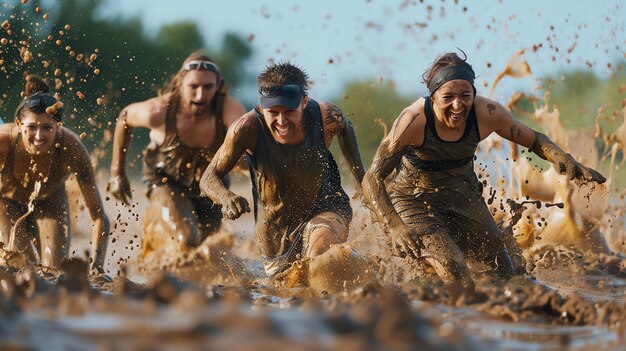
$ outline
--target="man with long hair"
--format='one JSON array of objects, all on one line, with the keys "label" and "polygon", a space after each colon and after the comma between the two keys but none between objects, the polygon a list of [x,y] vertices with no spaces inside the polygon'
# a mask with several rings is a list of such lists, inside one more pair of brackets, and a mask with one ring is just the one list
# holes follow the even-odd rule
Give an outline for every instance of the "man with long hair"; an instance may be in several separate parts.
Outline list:
[{"label": "man with long hair", "polygon": [[144,227],[143,256],[151,252],[159,238],[172,238],[184,250],[199,246],[206,237],[220,228],[222,215],[221,208],[206,198],[200,198],[198,183],[201,175],[224,140],[228,127],[245,112],[243,105],[228,94],[226,85],[217,64],[200,52],[194,52],[184,60],[183,65],[165,86],[158,96],[144,101],[131,104],[123,109],[119,115],[114,134],[111,176],[108,188],[115,198],[127,204],[132,192],[125,168],[125,159],[134,128],[142,127],[150,129],[150,143],[143,151],[144,168],[143,179],[148,186],[147,193],[150,203],[144,217]]}]

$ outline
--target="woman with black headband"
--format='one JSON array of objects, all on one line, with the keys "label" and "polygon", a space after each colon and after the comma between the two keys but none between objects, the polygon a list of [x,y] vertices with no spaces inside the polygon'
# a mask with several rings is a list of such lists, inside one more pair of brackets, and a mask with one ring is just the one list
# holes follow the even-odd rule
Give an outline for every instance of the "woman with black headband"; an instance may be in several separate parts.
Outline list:
[{"label": "woman with black headband", "polygon": [[71,174],[75,174],[92,220],[92,256],[91,265],[92,273],[103,273],[109,224],[97,186],[89,154],[77,135],[61,125],[63,104],[50,94],[48,84],[38,76],[31,75],[26,78],[26,96],[15,111],[15,123],[0,125],[0,235],[5,248],[11,251],[18,251],[34,262],[39,258],[42,266],[57,268],[68,257],[70,245],[70,232],[68,198],[65,188],[65,182]]},{"label": "woman with black headband", "polygon": [[[606,179],[599,173],[578,163],[572,156],[564,152],[545,135],[537,132],[515,119],[501,104],[476,94],[474,83],[475,75],[471,65],[454,53],[447,53],[436,60],[423,76],[430,94],[404,109],[379,147],[371,167],[364,178],[363,187],[369,206],[376,214],[390,238],[393,252],[397,255],[425,259],[445,281],[461,281],[471,286],[465,257],[469,256],[491,266],[496,275],[505,279],[511,276],[514,270],[500,231],[489,211],[482,196],[482,185],[474,172],[474,155],[479,142],[494,132],[504,138],[528,148],[542,158],[551,162],[561,172],[573,179],[603,183]],[[395,168],[396,172],[394,180],[385,186],[384,180]]]}]

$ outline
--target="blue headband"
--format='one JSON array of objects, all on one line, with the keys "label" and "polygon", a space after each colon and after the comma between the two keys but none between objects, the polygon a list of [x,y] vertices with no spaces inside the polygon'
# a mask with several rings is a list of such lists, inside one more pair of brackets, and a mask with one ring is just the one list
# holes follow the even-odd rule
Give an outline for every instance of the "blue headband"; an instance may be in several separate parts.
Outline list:
[{"label": "blue headband", "polygon": [[[464,65],[457,65],[455,66],[449,66],[441,69],[435,73],[433,77],[430,81],[428,85],[428,89],[431,96],[443,85],[449,81],[459,79],[465,80],[471,83],[474,88],[475,74],[471,68]],[[476,91],[475,87],[473,91]]]}]

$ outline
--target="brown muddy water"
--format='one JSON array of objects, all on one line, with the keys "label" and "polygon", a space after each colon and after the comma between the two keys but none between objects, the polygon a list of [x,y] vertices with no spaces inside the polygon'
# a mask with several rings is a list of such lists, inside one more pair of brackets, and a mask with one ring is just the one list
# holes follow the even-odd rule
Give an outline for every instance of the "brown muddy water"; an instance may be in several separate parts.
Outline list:
[{"label": "brown muddy water", "polygon": [[[476,169],[485,183],[484,195],[507,236],[519,246],[515,262],[526,272],[504,283],[484,276],[478,263],[470,262],[477,285],[474,291],[440,281],[429,267],[390,255],[388,244],[368,210],[356,198],[352,203],[355,213],[347,245],[339,245],[317,258],[299,262],[276,282],[265,278],[254,239],[252,214],[227,222],[224,229],[195,250],[178,256],[175,247],[164,242],[148,255],[141,255],[143,213],[146,207],[142,185],[136,182],[132,207],[124,207],[107,198],[106,205],[112,229],[105,268],[111,279],[87,277],[86,252],[88,248],[90,222],[75,186],[69,183],[73,209],[80,214],[73,220],[72,257],[59,273],[26,264],[0,249],[0,350],[277,350],[407,350],[420,349],[449,350],[626,350],[626,238],[624,189],[615,188],[616,155],[626,145],[626,107],[616,114],[624,122],[615,130],[566,131],[560,123],[558,111],[551,103],[547,92],[531,116],[548,136],[586,165],[600,169],[609,179],[606,185],[575,184],[558,175],[549,166],[542,172],[519,151],[494,137],[482,142]],[[518,78],[531,74],[527,63],[516,53],[500,76]],[[234,182],[234,191],[250,198],[250,180],[244,177]],[[20,54],[24,63],[40,59],[24,47]],[[604,164],[598,157],[595,140],[605,141]],[[109,149],[111,140],[103,140],[107,146],[93,152],[94,158]],[[512,98],[507,107],[514,110],[518,96]],[[101,191],[107,175],[99,175]]]},{"label": "brown muddy water", "polygon": [[[353,200],[355,214],[348,243],[333,248],[316,261],[300,263],[295,280],[271,281],[265,278],[253,238],[253,220],[249,214],[236,221],[227,222],[222,232],[210,238],[194,252],[171,259],[163,259],[163,252],[171,252],[171,248],[164,248],[146,259],[138,260],[141,243],[141,212],[146,200],[136,195],[135,208],[118,206],[111,200],[107,201],[110,215],[116,224],[106,266],[113,281],[86,277],[87,264],[77,258],[68,262],[59,276],[39,268],[0,268],[0,349],[73,350],[175,350],[220,349],[260,350],[277,349],[353,350],[420,349],[451,350],[556,350],[622,349],[626,343],[626,260],[617,254],[577,250],[565,245],[534,245],[524,250],[527,274],[515,277],[508,282],[497,281],[479,274],[480,265],[473,265],[477,286],[476,291],[466,291],[458,286],[444,284],[426,267],[414,267],[402,258],[391,257],[385,240],[376,235],[381,231],[359,200]],[[75,225],[82,236],[73,242],[73,254],[80,258],[88,247],[88,215]],[[250,195],[245,179],[234,186],[236,193]],[[620,224],[619,234],[624,238],[624,226]],[[140,193],[141,185],[135,184],[134,190]],[[315,276],[332,277],[330,282]]]}]

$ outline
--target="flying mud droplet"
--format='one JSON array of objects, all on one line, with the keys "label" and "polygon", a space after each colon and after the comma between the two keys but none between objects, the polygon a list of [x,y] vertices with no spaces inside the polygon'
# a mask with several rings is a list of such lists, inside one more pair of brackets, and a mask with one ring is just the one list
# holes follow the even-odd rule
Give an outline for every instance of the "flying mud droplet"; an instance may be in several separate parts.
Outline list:
[{"label": "flying mud droplet", "polygon": [[104,102],[102,98],[97,98],[96,101],[97,105],[101,105],[99,106],[103,105],[103,101]]},{"label": "flying mud droplet", "polygon": [[46,20],[50,19],[49,18],[49,14],[47,13],[43,15],[43,19]]},{"label": "flying mud droplet", "polygon": [[80,139],[85,139],[87,135],[86,132],[84,132],[79,135]]},{"label": "flying mud droplet", "polygon": [[61,144],[59,143],[55,143],[55,147],[58,149],[61,148]]},{"label": "flying mud droplet", "polygon": [[63,107],[63,103],[61,101],[57,101],[55,104],[46,108],[46,113],[50,114],[51,115],[55,115],[58,111],[60,109]]},{"label": "flying mud droplet", "polygon": [[100,69],[94,69],[94,73],[95,75],[99,75],[100,73]]},{"label": "flying mud droplet", "polygon": [[6,30],[7,29],[11,28],[10,27],[10,22],[9,24],[8,20],[6,20],[2,23],[1,27]]},{"label": "flying mud droplet", "polygon": [[22,5],[23,4],[25,4],[29,1],[27,0],[21,0]]},{"label": "flying mud droplet", "polygon": [[67,23],[64,27],[65,30],[68,31],[70,30],[70,25],[68,24]]},{"label": "flying mud droplet", "polygon": [[85,96],[81,91],[77,91],[76,94],[78,97],[78,98],[82,100],[85,99]]},{"label": "flying mud droplet", "polygon": [[9,42],[8,41],[6,38],[1,38],[0,40],[0,44],[5,45]]},{"label": "flying mud droplet", "polygon": [[95,61],[97,59],[97,55],[95,54],[91,54],[90,59],[91,62]]},{"label": "flying mud droplet", "polygon": [[36,14],[37,13],[41,13],[41,7],[37,6],[35,9]]},{"label": "flying mud droplet", "polygon": [[33,60],[33,56],[31,52],[28,50],[24,50],[22,54],[21,52],[22,61],[23,59],[24,63],[27,63]]},{"label": "flying mud droplet", "polygon": [[161,181],[163,182],[161,183],[167,183],[168,182],[168,178],[167,177],[163,177]]}]

